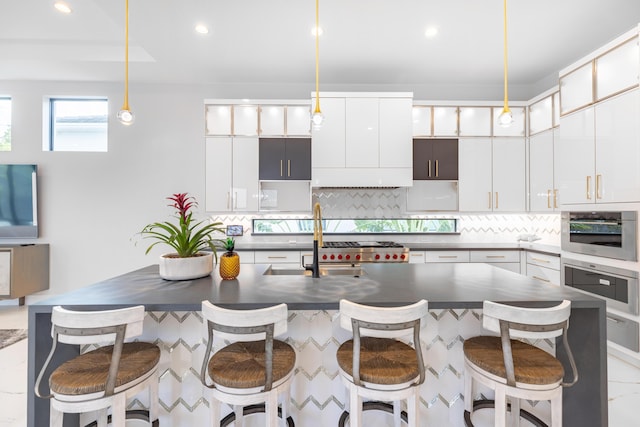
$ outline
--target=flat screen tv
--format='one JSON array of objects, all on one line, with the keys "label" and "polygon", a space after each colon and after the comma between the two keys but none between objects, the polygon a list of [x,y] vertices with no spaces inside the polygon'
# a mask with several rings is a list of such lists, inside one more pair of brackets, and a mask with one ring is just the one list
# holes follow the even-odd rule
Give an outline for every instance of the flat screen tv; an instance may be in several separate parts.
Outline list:
[{"label": "flat screen tv", "polygon": [[37,165],[19,164],[0,164],[0,238],[6,239],[27,238],[38,238],[37,205]]}]

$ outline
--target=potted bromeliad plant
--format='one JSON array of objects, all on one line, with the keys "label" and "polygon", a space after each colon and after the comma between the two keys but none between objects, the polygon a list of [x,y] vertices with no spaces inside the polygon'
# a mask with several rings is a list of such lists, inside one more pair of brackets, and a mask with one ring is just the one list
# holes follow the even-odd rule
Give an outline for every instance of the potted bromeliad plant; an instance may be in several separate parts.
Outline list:
[{"label": "potted bromeliad plant", "polygon": [[179,193],[166,198],[172,202],[169,206],[177,210],[177,223],[169,221],[152,223],[145,226],[140,233],[144,238],[155,240],[147,249],[145,253],[149,253],[152,248],[161,243],[169,246],[175,251],[160,256],[159,265],[160,277],[169,280],[187,280],[207,276],[213,271],[213,267],[217,260],[217,248],[224,243],[224,239],[215,236],[219,233],[224,233],[221,222],[197,221],[193,219],[191,209],[197,205],[197,201],[186,193]]}]

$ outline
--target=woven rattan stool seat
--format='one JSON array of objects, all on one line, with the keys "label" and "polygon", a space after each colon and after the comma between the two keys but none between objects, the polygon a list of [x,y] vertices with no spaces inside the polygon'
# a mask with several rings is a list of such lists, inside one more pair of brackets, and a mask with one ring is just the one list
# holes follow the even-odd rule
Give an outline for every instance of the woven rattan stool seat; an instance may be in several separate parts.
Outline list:
[{"label": "woven rattan stool seat", "polygon": [[[360,378],[366,382],[385,385],[400,384],[413,380],[420,374],[415,349],[405,343],[392,339],[384,338],[362,337],[361,342],[360,369]],[[341,345],[337,351],[337,360],[341,369],[352,376],[353,350],[353,340],[348,340]]]},{"label": "woven rattan stool seat", "polygon": [[[536,385],[543,385],[552,384],[562,381],[564,374],[563,366],[558,360],[548,353],[536,347],[517,340],[511,340],[515,373],[515,379],[517,383]],[[463,349],[465,357],[472,363],[492,374],[506,379],[506,375],[502,350],[501,338],[492,336],[480,336],[468,339],[464,342]]]},{"label": "woven rattan stool seat", "polygon": [[[209,374],[215,383],[227,387],[244,389],[265,386],[265,340],[261,341],[243,342],[233,343],[217,352],[211,358],[208,365]],[[288,344],[282,341],[273,340],[273,383],[277,382],[288,375],[294,369],[296,357],[294,349]]]},{"label": "woven rattan stool seat", "polygon": [[[113,346],[105,346],[81,355],[60,365],[52,374],[49,382],[51,390],[57,393],[69,395],[79,395],[104,391],[112,354]],[[133,342],[124,344],[115,386],[118,387],[139,378],[154,368],[159,361],[160,355],[160,349],[154,344],[142,342]]]}]

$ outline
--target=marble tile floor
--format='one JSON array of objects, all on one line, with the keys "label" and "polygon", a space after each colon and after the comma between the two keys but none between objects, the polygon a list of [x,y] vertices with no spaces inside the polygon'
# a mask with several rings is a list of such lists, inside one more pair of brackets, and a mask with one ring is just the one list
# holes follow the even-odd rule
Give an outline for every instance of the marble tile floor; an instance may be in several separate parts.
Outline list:
[{"label": "marble tile floor", "polygon": [[[27,357],[27,340],[23,340],[0,350],[0,427],[26,427]],[[610,355],[608,359],[609,427],[625,427],[638,425],[637,410],[640,405],[640,369]],[[28,321],[27,308],[8,305],[0,305],[0,329],[14,329],[27,328]],[[474,418],[476,425],[484,424],[484,419]],[[488,419],[486,425],[491,425]]]}]

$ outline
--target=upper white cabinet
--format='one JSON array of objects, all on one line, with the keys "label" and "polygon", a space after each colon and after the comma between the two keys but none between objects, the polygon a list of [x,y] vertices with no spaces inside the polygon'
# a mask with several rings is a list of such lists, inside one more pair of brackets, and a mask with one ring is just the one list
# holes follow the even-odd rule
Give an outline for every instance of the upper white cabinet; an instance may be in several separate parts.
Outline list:
[{"label": "upper white cabinet", "polygon": [[528,107],[529,111],[529,135],[533,135],[545,131],[559,125],[559,116],[556,120],[555,102],[558,97],[558,93],[554,93],[539,100]]},{"label": "upper white cabinet", "polygon": [[520,137],[525,137],[525,130],[526,116],[524,107],[509,107],[512,113],[513,121],[510,126],[504,127],[497,124],[497,119],[503,110],[503,107],[493,107],[493,136]]},{"label": "upper white cabinet", "polygon": [[412,131],[413,127],[412,100],[410,93],[328,93],[320,95],[321,108],[325,117],[325,122],[320,129],[312,131],[313,168],[312,177],[313,185],[319,187],[390,186],[412,186]]},{"label": "upper white cabinet", "polygon": [[477,211],[516,212],[525,210],[525,138],[460,138],[459,143],[459,205],[460,211]]},{"label": "upper white cabinet", "polygon": [[491,107],[459,107],[459,134],[461,137],[468,136],[491,136]]},{"label": "upper white cabinet", "polygon": [[245,104],[238,101],[231,100],[227,101],[205,100],[205,136],[310,136],[310,103],[297,103],[298,101],[266,101],[266,103]]},{"label": "upper white cabinet", "polygon": [[413,130],[412,136],[416,137],[427,137],[432,135],[432,106],[414,105],[412,110],[413,120],[412,126]]},{"label": "upper white cabinet", "polygon": [[562,117],[557,150],[559,194],[561,204],[590,203],[635,202],[640,200],[640,129],[640,91],[636,89],[598,103],[590,107]]},{"label": "upper white cabinet", "polygon": [[554,135],[556,131],[552,128],[545,131],[538,133],[530,137],[529,144],[529,210],[535,212],[551,212],[558,209],[558,191],[555,186],[554,175]]},{"label": "upper white cabinet", "polygon": [[637,87],[640,81],[640,49],[638,45],[638,30],[634,29],[625,34],[560,72],[561,115],[567,114],[630,89]]},{"label": "upper white cabinet", "polygon": [[593,101],[593,85],[592,81],[593,69],[593,64],[589,62],[565,75],[560,77],[560,82],[559,82],[561,98],[560,107],[561,105],[561,114],[563,115],[592,103]]},{"label": "upper white cabinet", "polygon": [[433,108],[433,136],[458,136],[458,107],[442,107],[438,106]]},{"label": "upper white cabinet", "polygon": [[241,211],[257,211],[259,194],[258,185],[258,137],[208,137],[206,141],[205,154],[206,158],[205,173],[206,184],[205,182],[206,210],[218,212]]}]

